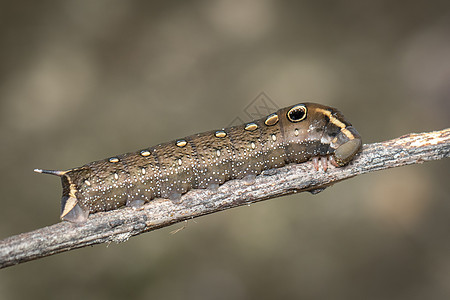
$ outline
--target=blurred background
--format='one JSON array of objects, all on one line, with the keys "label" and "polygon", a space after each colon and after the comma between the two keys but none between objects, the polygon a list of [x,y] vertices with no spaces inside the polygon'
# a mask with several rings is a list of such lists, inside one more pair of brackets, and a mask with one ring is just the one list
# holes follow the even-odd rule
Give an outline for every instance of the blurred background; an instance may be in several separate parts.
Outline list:
[{"label": "blurred background", "polygon": [[[0,189],[0,239],[59,222],[61,188],[59,178],[32,173],[34,168],[67,169],[116,154],[132,151],[195,133],[224,127],[237,118],[247,121],[246,107],[263,93],[280,107],[304,101],[314,101],[339,108],[361,133],[365,143],[382,141],[412,132],[439,130],[450,126],[450,1],[277,1],[273,0],[155,1],[84,0],[45,1],[2,1],[0,5]],[[450,244],[449,159],[364,175],[338,184],[315,196],[306,193],[275,199],[206,216],[188,222],[186,228],[175,234],[169,233],[187,224],[179,224],[135,237],[122,244],[99,245],[72,251],[0,270],[0,299],[294,299],[450,299]]]}]

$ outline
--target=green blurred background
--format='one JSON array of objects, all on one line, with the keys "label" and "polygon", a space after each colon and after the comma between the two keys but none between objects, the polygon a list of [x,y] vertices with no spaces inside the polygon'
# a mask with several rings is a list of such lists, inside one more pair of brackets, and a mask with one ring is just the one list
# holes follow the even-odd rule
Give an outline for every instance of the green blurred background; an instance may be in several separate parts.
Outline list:
[{"label": "green blurred background", "polygon": [[[162,1],[76,0],[70,1],[2,1],[0,5],[0,211],[0,239],[59,222],[61,184],[57,178],[33,173],[34,168],[66,169],[116,154],[131,151],[198,132],[224,127],[237,117],[247,121],[244,110],[262,91],[281,107],[303,101],[314,101],[339,108],[361,133],[365,143],[387,140],[408,133],[444,129],[450,124],[450,1],[278,1],[272,0]],[[444,160],[364,175],[338,184],[315,196],[306,193],[280,198],[203,217],[188,222],[187,228],[175,234],[169,233],[186,224],[179,224],[135,237],[122,244],[99,245],[69,252],[0,270],[0,299],[395,299],[450,299],[450,243],[449,160]]]}]

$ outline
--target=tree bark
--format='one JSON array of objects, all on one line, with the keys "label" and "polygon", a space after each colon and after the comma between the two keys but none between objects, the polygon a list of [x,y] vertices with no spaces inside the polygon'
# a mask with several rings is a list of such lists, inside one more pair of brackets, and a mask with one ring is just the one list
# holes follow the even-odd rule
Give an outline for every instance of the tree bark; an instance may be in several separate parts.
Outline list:
[{"label": "tree bark", "polygon": [[322,169],[315,171],[312,162],[289,165],[282,168],[266,171],[253,181],[235,180],[224,183],[217,191],[203,190],[194,190],[184,195],[178,204],[165,199],[156,199],[147,204],[140,210],[126,208],[91,215],[85,224],[77,224],[62,222],[30,232],[10,237],[0,241],[0,268],[95,244],[114,242],[123,242],[136,235],[189,219],[243,205],[303,191],[318,192],[339,181],[369,172],[450,157],[450,128],[439,131],[416,134],[410,134],[388,141],[364,145],[361,153],[347,166],[340,168],[330,166],[325,173]]}]

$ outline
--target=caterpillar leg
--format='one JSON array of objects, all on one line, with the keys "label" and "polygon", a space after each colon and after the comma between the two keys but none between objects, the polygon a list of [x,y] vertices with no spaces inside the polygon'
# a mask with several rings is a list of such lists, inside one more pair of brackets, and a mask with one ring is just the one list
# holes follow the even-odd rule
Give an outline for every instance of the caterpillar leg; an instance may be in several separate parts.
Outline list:
[{"label": "caterpillar leg", "polygon": [[77,202],[77,199],[73,197],[63,197],[62,200],[62,208],[61,217],[60,215],[61,220],[68,221],[76,223],[81,223],[86,222],[87,219],[89,215],[89,211],[87,209],[83,209]]},{"label": "caterpillar leg", "polygon": [[207,189],[213,191],[217,191],[220,185],[217,183],[209,183],[207,187]]},{"label": "caterpillar leg", "polygon": [[249,186],[255,184],[256,179],[256,175],[252,174],[249,174],[247,175],[242,179],[245,185]]},{"label": "caterpillar leg", "polygon": [[181,198],[182,194],[178,192],[173,191],[169,193],[168,198],[168,199],[173,202],[171,203],[178,204],[181,202]]},{"label": "caterpillar leg", "polygon": [[126,206],[128,207],[132,207],[134,209],[141,209],[144,204],[145,204],[145,200],[139,199],[135,199],[130,201],[127,200]]},{"label": "caterpillar leg", "polygon": [[[338,164],[335,159],[334,156],[331,155],[327,156],[316,156],[311,159],[316,170],[318,172],[321,164],[323,171],[325,171],[326,172],[328,168],[328,163],[336,167],[340,167],[342,166]],[[319,163],[320,161],[320,165]]]}]

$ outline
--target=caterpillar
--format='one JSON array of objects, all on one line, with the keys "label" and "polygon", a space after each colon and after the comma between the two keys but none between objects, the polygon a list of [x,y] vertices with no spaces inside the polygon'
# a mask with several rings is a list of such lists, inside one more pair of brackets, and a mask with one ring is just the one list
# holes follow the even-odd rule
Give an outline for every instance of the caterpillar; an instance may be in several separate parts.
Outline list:
[{"label": "caterpillar", "polygon": [[86,164],[80,167],[63,171],[35,169],[35,172],[60,176],[63,189],[61,203],[61,220],[79,223],[86,221],[89,215],[96,212],[113,210],[123,206],[138,208],[155,198],[166,198],[176,202],[180,200],[181,195],[192,189],[215,189],[228,180],[254,177],[265,170],[281,167],[290,163],[300,163],[311,160],[317,171],[321,165],[325,172],[329,162],[337,167],[345,166],[361,148],[362,142],[360,135],[337,109],[314,103],[302,103],[281,109],[263,118],[244,124],[197,134],[137,151],[119,155]]}]

